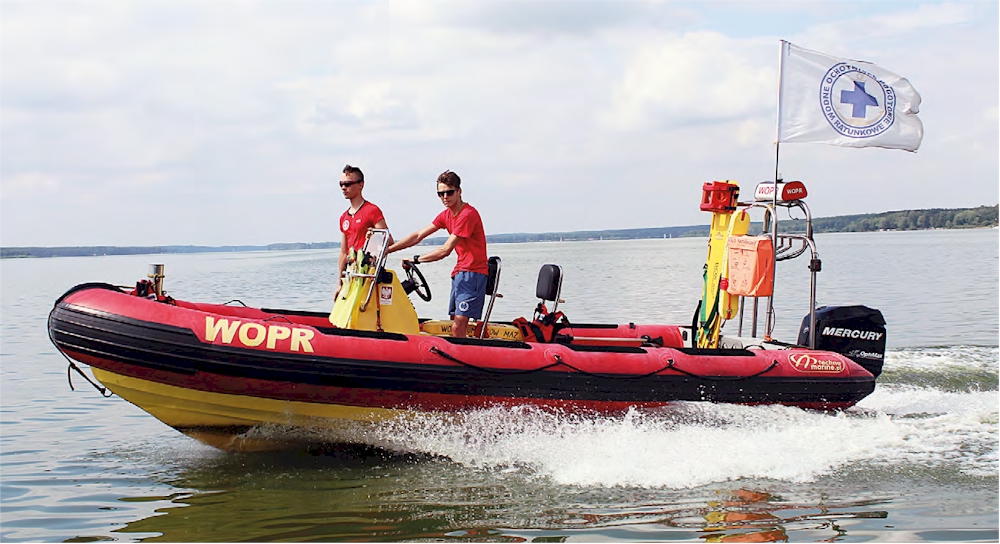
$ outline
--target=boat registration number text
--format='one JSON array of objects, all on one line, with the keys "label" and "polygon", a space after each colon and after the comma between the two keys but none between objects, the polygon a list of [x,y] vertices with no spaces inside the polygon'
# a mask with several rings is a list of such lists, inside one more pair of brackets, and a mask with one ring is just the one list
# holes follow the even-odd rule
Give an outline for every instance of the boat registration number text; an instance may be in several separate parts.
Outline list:
[{"label": "boat registration number text", "polygon": [[209,342],[215,343],[218,337],[223,344],[231,344],[235,341],[247,347],[256,347],[263,344],[267,349],[277,349],[280,341],[285,346],[284,341],[288,342],[287,346],[290,351],[312,353],[313,349],[310,342],[314,336],[313,330],[296,327],[289,327],[281,325],[264,325],[252,322],[244,322],[222,318],[217,320],[211,316],[206,316],[205,338]]}]

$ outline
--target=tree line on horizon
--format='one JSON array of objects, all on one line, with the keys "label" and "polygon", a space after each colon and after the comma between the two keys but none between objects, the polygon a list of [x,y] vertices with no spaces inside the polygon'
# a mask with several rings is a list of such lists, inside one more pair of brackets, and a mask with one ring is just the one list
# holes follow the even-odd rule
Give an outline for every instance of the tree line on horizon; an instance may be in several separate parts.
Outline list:
[{"label": "tree line on horizon", "polygon": [[[978,228],[998,226],[999,205],[970,208],[909,210],[818,218],[813,219],[813,233]],[[0,258],[160,254],[313,249],[338,249],[340,242],[321,242],[317,243],[281,243],[262,246],[203,246],[183,245],[161,246],[83,246],[61,247],[0,247]],[[709,225],[544,233],[522,233],[487,235],[488,243],[512,243],[556,241],[613,240],[709,236]],[[779,218],[779,231],[790,233],[805,232],[805,220],[787,220]],[[443,242],[443,236],[424,240],[422,245],[439,244]],[[751,233],[760,233],[760,222],[751,225]]]},{"label": "tree line on horizon", "polygon": [[[839,216],[813,219],[813,232],[865,232],[872,231],[977,228],[998,226],[998,205],[959,209],[935,209],[892,211],[876,214],[866,214]],[[805,221],[779,221],[779,228],[788,226],[787,232],[805,232]]]}]

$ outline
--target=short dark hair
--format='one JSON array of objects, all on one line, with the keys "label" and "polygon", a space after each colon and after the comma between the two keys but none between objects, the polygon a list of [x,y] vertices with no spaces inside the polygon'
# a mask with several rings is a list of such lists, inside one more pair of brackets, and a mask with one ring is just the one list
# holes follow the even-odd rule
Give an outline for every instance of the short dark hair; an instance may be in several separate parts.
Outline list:
[{"label": "short dark hair", "polygon": [[357,181],[364,182],[364,175],[360,168],[348,164],[343,168],[343,173],[348,174],[352,174],[357,176]]},{"label": "short dark hair", "polygon": [[447,170],[438,176],[437,183],[441,183],[453,188],[459,189],[461,184],[461,180],[459,176],[455,173],[449,170]]}]

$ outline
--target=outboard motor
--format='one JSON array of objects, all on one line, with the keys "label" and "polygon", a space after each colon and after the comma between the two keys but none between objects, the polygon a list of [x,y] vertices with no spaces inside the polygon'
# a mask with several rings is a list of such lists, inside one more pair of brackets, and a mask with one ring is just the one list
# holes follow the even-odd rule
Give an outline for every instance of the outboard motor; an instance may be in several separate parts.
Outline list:
[{"label": "outboard motor", "polygon": [[[878,377],[882,370],[886,345],[886,331],[884,318],[879,310],[858,305],[856,306],[826,306],[816,309],[816,322],[815,349],[836,352],[848,357]],[[797,344],[808,345],[809,341],[810,316],[806,315],[800,328]]]}]

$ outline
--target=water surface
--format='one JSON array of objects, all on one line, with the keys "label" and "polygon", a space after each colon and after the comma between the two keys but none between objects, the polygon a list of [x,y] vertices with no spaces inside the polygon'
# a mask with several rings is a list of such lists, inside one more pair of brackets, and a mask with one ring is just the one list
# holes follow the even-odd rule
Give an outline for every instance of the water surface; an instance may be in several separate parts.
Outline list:
[{"label": "water surface", "polygon": [[[69,287],[89,280],[133,285],[154,261],[166,263],[168,293],[182,299],[325,311],[331,306],[336,251],[309,251],[3,260],[2,311],[0,446],[0,538],[6,541],[399,541],[819,541],[996,541],[998,537],[998,261],[997,229],[817,235],[823,265],[818,291],[818,304],[862,304],[881,309],[888,323],[889,354],[875,393],[844,414],[829,415],[776,406],[751,407],[684,403],[662,410],[594,420],[522,409],[478,411],[459,423],[420,419],[379,429],[383,440],[398,447],[397,453],[354,447],[265,454],[224,454],[179,434],[118,397],[104,398],[77,376],[68,387],[66,362],[46,338],[45,320],[54,300]],[[575,322],[689,322],[700,295],[705,239],[670,239],[491,245],[489,250],[504,260],[496,319],[530,316],[537,271],[544,262],[561,264],[565,271],[561,309]],[[779,263],[776,337],[794,340],[809,303],[806,260]],[[435,297],[431,303],[414,302],[421,316],[445,318],[451,261],[422,265]]]}]

